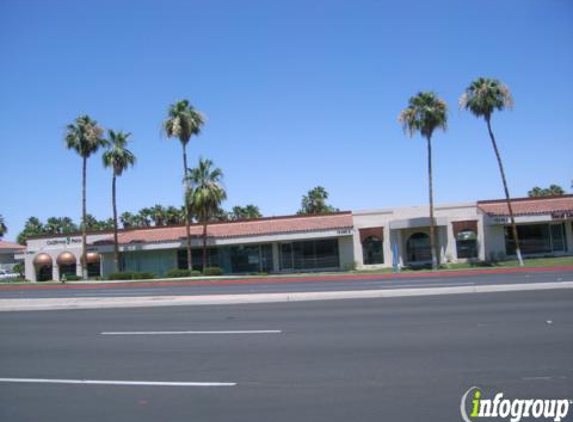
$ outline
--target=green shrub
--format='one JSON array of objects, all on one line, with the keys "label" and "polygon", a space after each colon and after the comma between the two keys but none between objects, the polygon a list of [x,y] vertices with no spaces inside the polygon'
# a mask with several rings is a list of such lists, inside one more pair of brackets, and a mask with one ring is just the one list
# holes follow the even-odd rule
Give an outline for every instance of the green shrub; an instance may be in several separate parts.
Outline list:
[{"label": "green shrub", "polygon": [[66,281],[78,281],[82,279],[83,278],[79,276],[74,274],[66,274],[65,277],[66,277]]},{"label": "green shrub", "polygon": [[149,272],[133,272],[132,275],[132,279],[137,280],[149,279],[153,279],[157,276],[153,273]]},{"label": "green shrub", "polygon": [[200,275],[201,273],[200,272],[195,270],[181,269],[172,269],[168,271],[167,271],[165,275],[168,278],[178,278],[195,277]]},{"label": "green shrub", "polygon": [[133,279],[133,273],[131,272],[114,272],[109,274],[107,278],[110,280],[129,280]]},{"label": "green shrub", "polygon": [[156,277],[156,274],[149,272],[136,272],[126,271],[124,272],[115,272],[108,275],[107,279],[112,280],[135,280],[152,279]]},{"label": "green shrub", "polygon": [[207,267],[203,270],[203,274],[209,276],[214,276],[223,275],[224,273],[223,269],[222,269],[219,267]]},{"label": "green shrub", "polygon": [[23,276],[25,273],[25,268],[23,263],[19,263],[15,264],[12,270],[15,273],[20,274],[20,276]]}]

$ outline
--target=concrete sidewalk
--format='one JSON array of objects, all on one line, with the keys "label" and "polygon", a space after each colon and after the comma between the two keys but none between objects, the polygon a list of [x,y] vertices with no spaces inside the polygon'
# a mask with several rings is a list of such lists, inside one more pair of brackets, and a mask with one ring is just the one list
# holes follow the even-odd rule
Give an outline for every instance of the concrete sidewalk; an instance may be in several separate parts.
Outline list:
[{"label": "concrete sidewalk", "polygon": [[311,292],[304,292],[241,294],[230,294],[198,296],[172,296],[85,298],[50,298],[18,299],[0,299],[0,311],[34,311],[76,309],[99,309],[153,307],[241,304],[274,303],[352,299],[365,299],[465,294],[523,291],[566,289],[573,289],[573,280],[563,282],[516,284],[472,286],[396,289]]}]

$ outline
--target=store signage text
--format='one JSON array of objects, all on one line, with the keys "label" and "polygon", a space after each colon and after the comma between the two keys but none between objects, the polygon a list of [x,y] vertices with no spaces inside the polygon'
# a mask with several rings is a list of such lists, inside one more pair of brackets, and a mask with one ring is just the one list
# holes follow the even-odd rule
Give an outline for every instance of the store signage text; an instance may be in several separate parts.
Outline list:
[{"label": "store signage text", "polygon": [[81,244],[81,238],[74,238],[69,237],[65,238],[52,240],[49,240],[45,243],[49,246],[58,245]]}]

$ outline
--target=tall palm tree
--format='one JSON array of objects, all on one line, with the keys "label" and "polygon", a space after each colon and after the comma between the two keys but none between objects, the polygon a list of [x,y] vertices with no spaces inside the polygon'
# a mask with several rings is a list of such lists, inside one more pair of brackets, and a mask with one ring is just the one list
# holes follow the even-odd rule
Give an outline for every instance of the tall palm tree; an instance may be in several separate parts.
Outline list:
[{"label": "tall palm tree", "polygon": [[187,202],[187,197],[189,193],[188,171],[186,147],[189,142],[192,135],[198,135],[205,121],[204,115],[199,111],[194,109],[190,104],[188,100],[181,100],[170,106],[168,112],[168,117],[163,123],[163,129],[168,138],[178,138],[182,146],[183,153],[184,181],[184,193],[185,207],[184,218],[186,229],[187,251],[187,257],[188,269],[192,270],[191,238],[190,231],[190,217],[189,206]]},{"label": "tall palm tree", "polygon": [[2,238],[8,230],[4,220],[4,218],[0,213],[0,238]]},{"label": "tall palm tree", "polygon": [[110,129],[108,132],[109,141],[109,145],[107,149],[103,154],[102,158],[104,167],[112,169],[112,201],[113,219],[114,241],[114,271],[120,271],[120,267],[118,239],[118,220],[116,200],[116,179],[123,174],[124,171],[135,164],[136,158],[132,152],[126,148],[129,138],[131,134],[120,131],[116,132]]},{"label": "tall palm tree", "polygon": [[212,215],[218,211],[222,202],[226,199],[226,192],[222,184],[223,174],[221,168],[213,168],[213,163],[211,160],[200,158],[198,167],[190,169],[187,177],[190,189],[190,203],[194,213],[203,226],[203,269],[207,268],[207,225]]},{"label": "tall palm tree", "polygon": [[515,245],[517,258],[520,266],[524,266],[520,248],[517,229],[513,212],[509,190],[507,184],[504,168],[500,154],[491,125],[491,118],[495,110],[503,111],[506,108],[512,109],[513,105],[513,99],[509,88],[497,79],[493,79],[480,77],[472,82],[466,89],[460,98],[459,103],[460,108],[469,110],[476,117],[483,117],[486,122],[488,131],[497,160],[501,176],[511,223],[513,237]]},{"label": "tall palm tree", "polygon": [[[73,124],[69,124],[66,128],[65,141],[66,148],[75,150],[82,159],[82,222],[85,223],[86,215],[86,179],[87,159],[101,147],[105,146],[108,143],[102,138],[103,130],[98,124],[87,115],[84,115],[77,118]],[[81,262],[83,279],[87,279],[86,244],[86,224],[82,224],[82,257]]]},{"label": "tall palm tree", "polygon": [[417,132],[426,139],[427,143],[428,165],[429,203],[430,213],[430,243],[433,269],[438,269],[438,254],[435,233],[434,208],[433,201],[432,160],[431,138],[434,132],[438,128],[445,131],[447,126],[447,108],[446,103],[442,100],[433,92],[419,92],[417,95],[410,98],[407,108],[402,111],[399,117],[399,121],[402,125],[404,130],[412,137]]}]

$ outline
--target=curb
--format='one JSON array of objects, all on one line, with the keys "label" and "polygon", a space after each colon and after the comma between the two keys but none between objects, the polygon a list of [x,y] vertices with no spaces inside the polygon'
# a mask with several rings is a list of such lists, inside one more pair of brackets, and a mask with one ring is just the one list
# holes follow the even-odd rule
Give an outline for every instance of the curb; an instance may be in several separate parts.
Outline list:
[{"label": "curb", "polygon": [[0,299],[0,312],[17,311],[34,311],[86,309],[137,308],[181,306],[221,305],[238,304],[283,303],[313,301],[353,299],[366,299],[446,295],[545,290],[566,289],[573,289],[573,281],[560,282],[496,285],[476,286],[468,286],[433,288],[417,288],[381,290],[336,291],[322,292],[302,292],[259,294],[242,294],[198,296],[178,296],[103,298],[58,298],[36,299]]},{"label": "curb", "polygon": [[333,275],[293,277],[237,278],[212,278],[208,280],[202,279],[196,281],[187,279],[180,281],[174,281],[174,279],[158,279],[151,281],[112,282],[108,281],[87,283],[75,283],[43,285],[39,282],[23,285],[0,285],[0,291],[70,289],[91,289],[121,287],[136,287],[134,288],[161,286],[179,286],[194,285],[198,286],[219,285],[258,284],[291,283],[315,281],[340,281],[352,279],[368,279],[372,280],[383,279],[397,279],[443,277],[467,276],[476,275],[550,272],[557,271],[573,271],[573,266],[557,266],[551,267],[509,268],[479,269],[434,271],[427,271],[412,273],[401,273],[367,274],[361,273],[345,275]]}]

